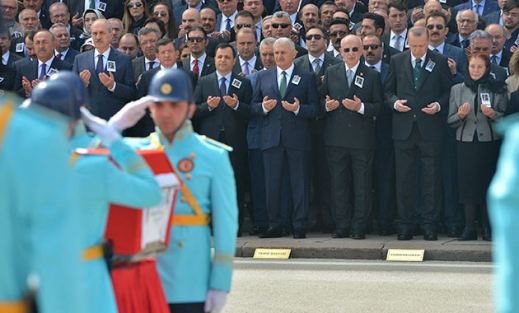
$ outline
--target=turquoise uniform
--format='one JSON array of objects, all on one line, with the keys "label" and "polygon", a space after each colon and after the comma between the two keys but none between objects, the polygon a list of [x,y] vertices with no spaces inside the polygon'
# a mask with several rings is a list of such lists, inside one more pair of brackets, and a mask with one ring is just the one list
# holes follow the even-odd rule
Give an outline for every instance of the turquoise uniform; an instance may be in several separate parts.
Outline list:
[{"label": "turquoise uniform", "polygon": [[238,226],[235,181],[227,151],[218,143],[213,143],[193,132],[190,122],[176,133],[173,145],[171,145],[158,128],[148,138],[126,138],[131,146],[137,149],[152,149],[163,148],[169,160],[198,204],[204,216],[210,214],[214,241],[215,254],[211,256],[211,231],[208,223],[199,223],[195,217],[195,210],[189,203],[188,195],[182,192],[177,195],[173,222],[168,249],[166,253],[157,257],[158,268],[164,290],[168,303],[181,303],[204,302],[209,289],[217,289],[230,292],[233,268],[232,262],[235,254],[236,235]]},{"label": "turquoise uniform", "polygon": [[494,294],[497,312],[502,313],[517,312],[519,305],[519,194],[519,116],[512,116],[497,126],[505,130],[505,134],[496,173],[490,186],[488,196],[488,211],[492,226],[493,256],[496,263],[495,272],[496,281]]},{"label": "turquoise uniform", "polygon": [[[10,312],[3,305],[21,300],[28,291],[27,276],[33,272],[40,279],[36,294],[39,313],[82,312],[83,305],[79,291],[82,276],[81,267],[81,250],[74,204],[75,190],[69,165],[69,155],[67,148],[66,128],[67,122],[51,112],[37,107],[29,109],[14,109],[14,105],[6,104],[11,101],[4,98],[0,107],[0,306],[0,312]],[[13,114],[5,114],[11,109]]]},{"label": "turquoise uniform", "polygon": [[[152,172],[141,156],[140,156],[120,139],[110,146],[110,155],[120,168],[111,162],[108,155],[94,154],[82,155],[76,150],[77,159],[73,166],[79,188],[79,198],[77,202],[80,206],[81,231],[84,235],[83,244],[84,249],[101,245],[107,222],[110,203],[114,203],[139,208],[149,208],[159,203],[162,198],[161,190]],[[85,280],[80,286],[81,292],[86,301],[85,307],[87,312],[116,313],[117,309],[109,273],[104,258],[96,258],[82,263],[83,269],[88,275]],[[69,142],[77,147],[78,141],[87,144],[91,143],[87,135],[79,132],[76,137]]]}]

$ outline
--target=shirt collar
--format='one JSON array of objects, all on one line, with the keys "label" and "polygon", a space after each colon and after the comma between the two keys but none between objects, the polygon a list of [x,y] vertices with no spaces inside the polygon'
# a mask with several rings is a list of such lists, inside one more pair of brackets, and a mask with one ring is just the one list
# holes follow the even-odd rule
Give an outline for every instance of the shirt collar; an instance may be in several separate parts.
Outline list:
[{"label": "shirt collar", "polygon": [[350,69],[350,71],[351,69],[353,73],[357,73],[356,72],[360,64],[360,61],[358,61],[355,66],[354,66],[351,68],[347,67],[349,66],[344,62],[346,70]]},{"label": "shirt collar", "polygon": [[[398,34],[400,35],[402,39],[406,39],[407,29],[407,28],[403,30],[402,33]],[[390,38],[393,39],[397,34],[392,31],[394,30],[391,30],[390,34]]]},{"label": "shirt collar", "polygon": [[[243,66],[245,62],[248,62],[249,63],[249,67],[254,67],[256,62],[256,57],[254,54],[253,57],[249,60],[247,61],[243,60],[239,55],[239,61],[241,66]],[[250,70],[252,70],[251,68]]]},{"label": "shirt collar", "polygon": [[[177,69],[178,68],[176,63],[169,69]],[[164,70],[168,68],[166,68],[161,64],[160,66],[161,70]]]},{"label": "shirt collar", "polygon": [[[54,55],[46,62],[45,63],[47,67],[47,70],[49,70],[51,65],[55,58]],[[38,67],[40,67],[43,63],[43,62],[38,59]]]},{"label": "shirt collar", "polygon": [[220,79],[223,77],[225,77],[227,82],[230,82],[231,81],[232,71],[227,74],[228,75],[222,76],[217,70],[216,73],[218,82],[220,82]]},{"label": "shirt collar", "polygon": [[10,53],[9,49],[5,54],[2,55],[2,60],[4,61],[5,59],[5,63],[6,65],[9,59]]},{"label": "shirt collar", "polygon": [[[412,55],[414,54],[410,53],[411,57],[411,64],[413,68],[414,68],[416,61],[415,62],[416,58]],[[427,54],[426,52],[423,57],[422,55],[421,61],[422,59],[422,63],[421,65],[423,68]]]},{"label": "shirt collar", "polygon": [[[321,60],[320,65],[321,65],[321,67],[324,62],[325,54],[323,54],[325,53],[321,54],[318,58],[319,59]],[[313,63],[313,61],[317,58],[313,56],[309,54],[308,53],[309,60],[312,65]]]},{"label": "shirt collar", "polygon": [[[199,67],[201,62],[203,64],[205,61],[206,57],[206,53],[204,53],[199,59],[198,57],[199,65]],[[193,63],[195,59],[196,58],[191,57],[191,63]]]},{"label": "shirt collar", "polygon": [[439,53],[443,54],[443,53],[445,46],[445,42],[442,42],[438,47],[434,47],[430,45],[429,46],[429,50],[433,50],[436,49],[440,52]]},{"label": "shirt collar", "polygon": [[372,68],[370,67],[374,66],[376,70],[380,73],[381,71],[381,67],[382,61],[380,60],[379,62],[373,65],[371,65],[366,62],[365,63],[366,66]]},{"label": "shirt collar", "polygon": [[[111,48],[111,47],[110,47],[103,53],[102,54],[105,58],[107,61],[110,54]],[[99,52],[97,49],[94,49],[94,59],[96,59],[100,53]]]},{"label": "shirt collar", "polygon": [[70,49],[69,47],[68,49],[62,52],[60,52],[56,50],[55,51],[54,55],[57,55],[61,53],[62,56],[65,57]]},{"label": "shirt collar", "polygon": [[287,79],[291,77],[292,75],[293,69],[294,71],[294,64],[292,63],[290,67],[286,70],[283,70],[276,66],[277,70],[277,75],[278,77],[281,76],[283,71],[285,71],[287,75]]}]

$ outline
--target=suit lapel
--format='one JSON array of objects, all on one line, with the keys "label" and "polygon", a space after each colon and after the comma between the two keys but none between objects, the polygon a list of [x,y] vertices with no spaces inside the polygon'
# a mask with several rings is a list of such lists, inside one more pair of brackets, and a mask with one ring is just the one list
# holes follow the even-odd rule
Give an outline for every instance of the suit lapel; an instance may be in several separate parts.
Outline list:
[{"label": "suit lapel", "polygon": [[357,75],[358,76],[363,78],[364,76],[364,71],[362,67],[362,62],[360,62],[358,67],[356,71],[353,76],[352,80],[351,85],[348,90],[347,97],[348,98],[353,98],[353,95],[358,87],[357,87],[355,83]]},{"label": "suit lapel", "polygon": [[416,90],[418,91],[423,87],[425,82],[428,77],[432,71],[434,69],[431,69],[431,72],[428,70],[426,70],[426,68],[431,60],[430,57],[431,52],[427,52],[426,54],[425,61],[422,67],[421,72],[421,77],[418,89]]},{"label": "suit lapel", "polygon": [[407,69],[405,72],[407,73],[409,81],[411,85],[414,89],[414,83],[413,70],[414,70],[413,66],[414,66],[411,62],[411,54],[410,50],[407,51],[409,51],[406,56],[405,61],[404,67],[407,67]]},{"label": "suit lapel", "polygon": [[87,68],[91,68],[91,80],[93,76],[97,83],[101,83],[100,82],[99,78],[96,72],[95,59],[95,55],[94,53],[95,49],[93,49],[86,53],[90,53],[90,54],[87,58],[87,63],[88,61]]}]

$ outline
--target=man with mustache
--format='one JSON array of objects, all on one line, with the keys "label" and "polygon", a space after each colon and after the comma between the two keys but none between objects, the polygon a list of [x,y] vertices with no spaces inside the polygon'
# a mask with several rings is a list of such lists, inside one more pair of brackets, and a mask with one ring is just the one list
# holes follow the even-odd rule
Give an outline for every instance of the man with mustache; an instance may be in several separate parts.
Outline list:
[{"label": "man with mustache", "polygon": [[55,52],[56,57],[72,65],[73,61],[74,63],[75,56],[79,54],[79,52],[69,47],[71,43],[71,38],[68,30],[65,24],[60,23],[56,23],[49,29],[56,39]]},{"label": "man with mustache", "polygon": [[33,42],[37,58],[27,63],[17,66],[17,73],[13,89],[20,97],[28,97],[33,89],[40,81],[44,80],[49,76],[62,70],[71,70],[72,66],[68,63],[59,59],[54,56],[55,39],[53,34],[47,30],[40,30],[34,35]]},{"label": "man with mustache", "polygon": [[112,35],[112,28],[110,22],[104,19],[98,19],[92,25],[92,37],[95,48],[76,57],[74,61],[73,71],[78,73],[87,87],[90,100],[90,105],[89,109],[93,114],[106,120],[108,120],[128,102],[134,100],[135,94],[135,81],[133,75],[133,69],[130,56],[110,47]]},{"label": "man with mustache", "polygon": [[303,24],[303,28],[299,29],[299,43],[302,47],[306,48],[307,47],[305,39],[306,31],[312,27],[320,22],[319,13],[319,8],[315,5],[310,3],[304,6],[301,10],[299,16]]},{"label": "man with mustache", "polygon": [[330,24],[329,32],[330,40],[334,48],[333,52],[333,56],[343,61],[343,58],[340,52],[341,46],[341,42],[342,38],[343,38],[349,34],[349,26],[347,21],[342,19],[333,19]]}]

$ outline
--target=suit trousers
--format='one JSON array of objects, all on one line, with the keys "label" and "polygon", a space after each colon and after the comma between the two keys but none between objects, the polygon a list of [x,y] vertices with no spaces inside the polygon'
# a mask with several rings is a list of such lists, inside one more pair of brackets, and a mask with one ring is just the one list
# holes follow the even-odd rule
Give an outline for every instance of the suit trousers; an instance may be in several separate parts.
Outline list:
[{"label": "suit trousers", "polygon": [[458,200],[458,186],[457,145],[455,137],[453,136],[446,135],[443,145],[443,150],[441,170],[443,189],[444,225],[448,227],[455,227],[462,228],[464,225],[464,214],[463,207]]},{"label": "suit trousers", "polygon": [[[401,230],[411,230],[414,228],[413,223],[413,216],[415,200],[415,192],[419,192],[420,196],[421,210],[421,221],[422,227],[435,227],[440,215],[441,207],[442,186],[440,170],[441,166],[442,146],[442,141],[427,141],[423,139],[415,121],[413,125],[409,138],[405,140],[394,140],[396,172],[397,205]],[[420,190],[415,190],[416,185],[415,181],[417,173],[417,160],[418,158],[421,171]],[[419,158],[416,157],[419,152]]]},{"label": "suit trousers", "polygon": [[[357,231],[364,232],[369,219],[372,206],[372,196],[371,192],[372,188],[374,149],[355,149],[332,146],[326,146],[326,152],[327,160],[330,168],[331,178],[331,203],[332,213],[335,223],[336,229],[347,229],[351,228]],[[351,191],[353,188],[353,211],[351,205]]]},{"label": "suit trousers", "polygon": [[283,224],[282,200],[283,175],[287,168],[294,210],[292,216],[292,227],[306,229],[306,224],[308,215],[309,199],[308,151],[299,150],[287,148],[281,143],[275,147],[263,150],[263,154],[265,173],[265,179],[267,195],[267,208],[269,219],[269,227],[276,227],[288,226]]},{"label": "suit trousers", "polygon": [[204,308],[205,302],[202,302],[198,303],[187,303],[169,304],[169,308],[171,313],[205,313]]}]

